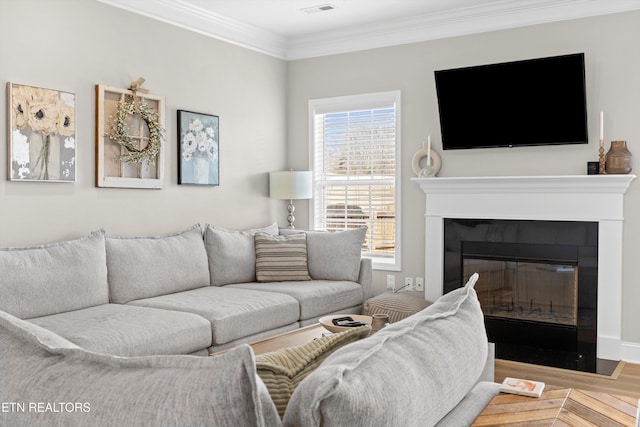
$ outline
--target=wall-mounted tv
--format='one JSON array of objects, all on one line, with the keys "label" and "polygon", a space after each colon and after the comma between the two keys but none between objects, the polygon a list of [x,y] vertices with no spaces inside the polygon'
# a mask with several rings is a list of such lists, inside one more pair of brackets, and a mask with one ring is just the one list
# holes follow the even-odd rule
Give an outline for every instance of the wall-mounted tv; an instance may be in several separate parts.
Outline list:
[{"label": "wall-mounted tv", "polygon": [[436,90],[438,102],[443,149],[458,149],[568,144],[584,144],[588,143],[584,53],[575,54],[435,71]]}]

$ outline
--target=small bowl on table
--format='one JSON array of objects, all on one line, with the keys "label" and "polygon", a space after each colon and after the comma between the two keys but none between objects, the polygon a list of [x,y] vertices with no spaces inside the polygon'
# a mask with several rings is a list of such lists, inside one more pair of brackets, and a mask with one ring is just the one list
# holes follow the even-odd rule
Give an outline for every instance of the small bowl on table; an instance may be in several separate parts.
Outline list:
[{"label": "small bowl on table", "polygon": [[372,317],[367,315],[347,314],[340,314],[336,315],[332,315],[321,317],[319,320],[319,322],[323,327],[331,332],[336,333],[342,332],[354,328],[347,326],[338,326],[333,324],[332,321],[334,319],[344,317],[351,317],[355,321],[360,321],[370,326],[372,321]]}]

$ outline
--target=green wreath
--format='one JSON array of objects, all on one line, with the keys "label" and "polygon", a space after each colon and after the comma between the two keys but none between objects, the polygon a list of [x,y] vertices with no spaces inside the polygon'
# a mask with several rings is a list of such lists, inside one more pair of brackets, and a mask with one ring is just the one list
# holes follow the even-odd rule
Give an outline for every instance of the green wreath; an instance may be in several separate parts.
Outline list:
[{"label": "green wreath", "polygon": [[[158,114],[149,108],[145,102],[136,103],[134,97],[126,96],[125,101],[119,104],[109,138],[126,148],[128,153],[122,155],[120,159],[128,163],[141,163],[146,161],[151,164],[155,163],[161,147],[161,141],[164,130],[159,124]],[[126,127],[126,121],[128,117],[132,116],[137,112],[146,124],[149,130],[149,140],[147,146],[140,148],[133,144],[131,138],[127,132]]]}]

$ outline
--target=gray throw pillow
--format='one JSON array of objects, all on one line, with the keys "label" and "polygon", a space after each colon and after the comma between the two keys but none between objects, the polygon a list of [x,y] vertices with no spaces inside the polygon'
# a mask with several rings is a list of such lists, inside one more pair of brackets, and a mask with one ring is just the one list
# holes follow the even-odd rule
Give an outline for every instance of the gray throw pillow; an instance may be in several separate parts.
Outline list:
[{"label": "gray throw pillow", "polygon": [[256,233],[261,232],[274,235],[278,235],[278,228],[276,222],[270,226],[242,231],[235,231],[206,225],[204,236],[209,265],[211,286],[219,286],[228,284],[256,282],[256,271],[255,267],[256,259],[254,237]]},{"label": "gray throw pillow", "polygon": [[362,247],[365,239],[367,227],[361,227],[336,232],[306,231],[281,229],[279,234],[288,235],[304,232],[307,236],[308,265],[310,276],[316,280],[357,281],[359,276]]},{"label": "gray throw pillow", "polygon": [[311,280],[308,270],[307,263],[307,248],[306,235],[302,233],[285,236],[272,235],[260,232],[255,234],[256,266],[256,276],[258,282],[295,281],[302,281]]},{"label": "gray throw pillow", "polygon": [[33,318],[109,303],[104,230],[79,239],[32,247],[0,249],[0,309],[21,318]]},{"label": "gray throw pillow", "polygon": [[209,282],[209,274],[207,258],[200,225],[196,225],[185,231],[161,236],[141,237],[125,237],[108,236],[106,240],[108,273],[111,302],[123,304],[133,300],[147,298],[208,286]]},{"label": "gray throw pillow", "polygon": [[482,311],[473,287],[477,278],[475,274],[466,286],[443,296],[423,311],[386,327],[367,339],[356,342],[338,350],[326,359],[323,364],[299,384],[292,396],[284,418],[285,426],[335,426],[368,427],[373,419],[378,426],[432,426],[453,409],[474,386],[482,374],[488,354],[488,344]]}]

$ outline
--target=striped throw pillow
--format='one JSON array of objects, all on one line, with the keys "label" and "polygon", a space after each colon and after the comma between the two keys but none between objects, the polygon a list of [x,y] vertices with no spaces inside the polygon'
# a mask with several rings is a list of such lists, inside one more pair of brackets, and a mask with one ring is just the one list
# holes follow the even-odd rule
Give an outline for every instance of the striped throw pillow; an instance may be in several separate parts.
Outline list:
[{"label": "striped throw pillow", "polygon": [[306,237],[305,233],[283,236],[267,234],[268,233],[256,233],[254,237],[256,257],[256,276],[258,282],[295,281],[311,280],[308,270]]},{"label": "striped throw pillow", "polygon": [[283,417],[290,398],[298,384],[316,369],[328,356],[341,347],[369,336],[371,330],[369,326],[354,327],[343,332],[321,337],[300,346],[280,349],[269,353],[260,354],[255,356],[257,372],[265,384],[278,411],[280,416]]}]

